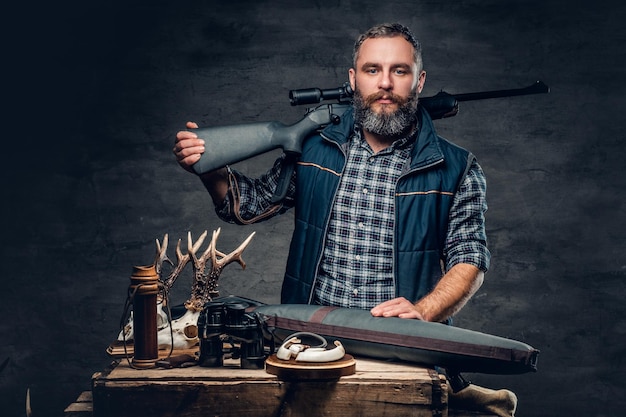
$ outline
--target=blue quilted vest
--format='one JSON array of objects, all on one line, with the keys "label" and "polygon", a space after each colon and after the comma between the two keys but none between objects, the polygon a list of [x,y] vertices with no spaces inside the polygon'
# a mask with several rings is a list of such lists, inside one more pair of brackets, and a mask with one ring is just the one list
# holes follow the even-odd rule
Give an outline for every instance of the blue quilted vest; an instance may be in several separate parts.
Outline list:
[{"label": "blue quilted vest", "polygon": [[[441,265],[448,223],[448,215],[452,205],[454,196],[474,157],[471,153],[437,136],[429,116],[420,106],[420,130],[412,152],[410,170],[401,176],[396,185],[394,248],[393,268],[396,296],[402,296],[414,302],[426,295],[440,279],[443,274]],[[312,300],[314,283],[322,254],[324,239],[334,198],[345,162],[345,152],[353,127],[353,114],[349,110],[338,125],[331,125],[305,141],[302,156],[297,166],[296,187],[295,227],[292,239],[281,296],[281,303],[310,304]]]}]

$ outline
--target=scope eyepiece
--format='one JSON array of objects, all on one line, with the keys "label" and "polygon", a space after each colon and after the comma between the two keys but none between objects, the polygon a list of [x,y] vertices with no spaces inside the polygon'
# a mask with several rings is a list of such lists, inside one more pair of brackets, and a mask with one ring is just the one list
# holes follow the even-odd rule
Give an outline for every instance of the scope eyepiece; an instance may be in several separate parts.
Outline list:
[{"label": "scope eyepiece", "polygon": [[319,103],[324,100],[334,100],[343,101],[348,100],[352,97],[353,93],[349,83],[347,81],[343,86],[330,89],[308,88],[304,89],[290,90],[289,93],[290,103],[292,106],[308,104],[314,104]]}]

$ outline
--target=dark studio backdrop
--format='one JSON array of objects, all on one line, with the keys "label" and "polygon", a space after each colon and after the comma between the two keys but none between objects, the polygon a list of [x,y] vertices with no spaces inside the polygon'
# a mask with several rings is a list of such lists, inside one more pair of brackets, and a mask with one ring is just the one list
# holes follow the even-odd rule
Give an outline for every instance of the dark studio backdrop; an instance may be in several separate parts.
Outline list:
[{"label": "dark studio backdrop", "polygon": [[[620,1],[417,1],[413,0],[373,1],[132,1],[118,2],[23,3],[4,17],[4,137],[1,295],[0,408],[5,416],[23,416],[26,391],[30,388],[34,417],[56,416],[84,390],[89,389],[91,376],[111,362],[104,350],[117,334],[132,266],[152,263],[156,239],[168,233],[171,241],[222,227],[219,249],[230,252],[252,231],[258,232],[243,256],[249,266],[244,272],[236,265],[227,266],[220,280],[221,295],[234,294],[277,303],[292,226],[292,214],[244,228],[220,223],[199,180],[178,167],[171,153],[175,132],[191,119],[203,126],[274,120],[292,124],[305,109],[289,107],[287,92],[294,88],[339,86],[346,80],[354,37],[375,23],[397,20],[410,26],[423,44],[427,81],[424,95],[523,87],[541,79],[551,87],[551,94],[463,103],[458,116],[435,122],[440,134],[474,152],[488,177],[487,231],[493,258],[484,286],[455,320],[459,326],[520,340],[541,350],[537,373],[514,376],[468,375],[476,383],[493,388],[507,387],[519,395],[519,416],[618,416],[626,406],[624,377],[626,323],[622,298],[626,295],[624,168],[624,83],[626,6]],[[240,163],[237,167],[253,175],[263,172],[278,154],[273,153]],[[182,303],[189,293],[190,276],[180,278],[172,294],[174,303]]]}]

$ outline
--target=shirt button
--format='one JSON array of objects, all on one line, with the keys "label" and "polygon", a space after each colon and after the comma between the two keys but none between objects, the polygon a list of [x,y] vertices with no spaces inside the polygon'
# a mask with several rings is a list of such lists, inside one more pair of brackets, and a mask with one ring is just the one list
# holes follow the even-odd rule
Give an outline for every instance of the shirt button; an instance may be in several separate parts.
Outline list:
[{"label": "shirt button", "polygon": [[356,255],[355,258],[356,260],[360,260],[361,259],[360,255]]},{"label": "shirt button", "polygon": [[358,227],[362,229],[363,227],[364,229],[364,224],[363,222],[359,222],[358,225]]},{"label": "shirt button", "polygon": [[353,289],[352,293],[353,293],[354,296],[358,295],[358,289]]},{"label": "shirt button", "polygon": [[368,193],[368,189],[367,188],[363,188],[362,192],[363,194],[367,194]]}]

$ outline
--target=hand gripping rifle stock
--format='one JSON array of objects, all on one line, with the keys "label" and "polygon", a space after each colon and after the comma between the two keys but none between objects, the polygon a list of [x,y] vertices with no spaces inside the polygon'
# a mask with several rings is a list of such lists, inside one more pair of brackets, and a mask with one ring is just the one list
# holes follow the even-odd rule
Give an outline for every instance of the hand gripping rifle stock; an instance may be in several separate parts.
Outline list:
[{"label": "hand gripping rifle stock", "polygon": [[[304,140],[312,133],[332,123],[338,123],[343,114],[351,107],[352,91],[347,82],[342,87],[324,90],[313,88],[289,91],[291,105],[320,104],[316,107],[308,109],[303,118],[293,124],[288,125],[275,121],[200,128],[194,130],[205,142],[205,152],[193,167],[196,174],[200,175],[281,147],[286,156],[282,167],[278,186],[273,199],[274,203],[282,200],[286,194],[289,182],[298,157],[301,153]],[[451,117],[458,113],[458,102],[544,93],[549,93],[549,87],[540,81],[524,88],[459,94],[453,95],[442,91],[433,96],[419,99],[420,104],[427,110],[432,119]],[[337,103],[325,104],[318,103],[335,99]]]},{"label": "hand gripping rifle stock", "polygon": [[192,130],[205,141],[205,152],[197,163],[193,167],[197,174],[205,173],[252,157],[281,147],[284,152],[301,153],[303,142],[306,137],[314,131],[331,123],[336,123],[350,106],[349,104],[325,104],[308,111],[303,118],[291,125],[286,125],[280,122],[275,121],[200,128]]},{"label": "hand gripping rifle stock", "polygon": [[196,129],[197,136],[205,141],[205,151],[198,162],[192,166],[194,170],[199,175],[264,153],[281,147],[286,156],[282,164],[276,191],[272,199],[273,204],[283,200],[286,195],[291,177],[298,158],[301,153],[304,139],[317,130],[331,123],[338,123],[343,113],[350,108],[350,104],[342,104],[338,103],[321,105],[307,112],[303,118],[291,125],[286,125],[276,121],[203,128]]}]

